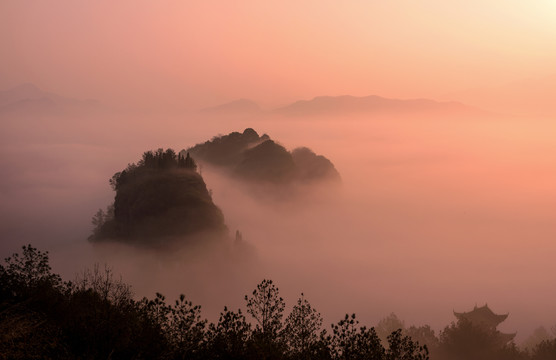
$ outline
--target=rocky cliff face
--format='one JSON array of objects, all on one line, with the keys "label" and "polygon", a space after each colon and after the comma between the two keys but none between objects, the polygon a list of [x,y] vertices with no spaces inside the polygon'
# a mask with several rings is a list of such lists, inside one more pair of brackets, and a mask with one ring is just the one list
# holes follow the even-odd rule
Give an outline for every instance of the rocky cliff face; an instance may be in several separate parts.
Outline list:
[{"label": "rocky cliff face", "polygon": [[177,237],[204,232],[226,232],[223,213],[213,202],[202,176],[195,171],[196,166],[192,158],[174,154],[172,150],[161,151],[157,153],[147,152],[139,163],[128,166],[125,170],[114,175],[111,182],[116,193],[113,206],[105,213],[98,213],[97,226],[90,239],[94,241],[111,240],[147,243],[163,237]]}]

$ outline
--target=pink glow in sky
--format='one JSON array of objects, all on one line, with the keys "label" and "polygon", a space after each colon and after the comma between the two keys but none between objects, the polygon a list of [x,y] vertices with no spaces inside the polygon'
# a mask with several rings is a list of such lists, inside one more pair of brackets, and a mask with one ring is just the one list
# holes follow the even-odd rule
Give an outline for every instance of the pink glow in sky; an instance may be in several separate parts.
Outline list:
[{"label": "pink glow in sky", "polygon": [[[549,0],[485,0],[249,1],[26,1],[0,1],[0,91],[28,82],[46,91],[77,99],[96,98],[103,104],[99,112],[62,116],[29,112],[21,117],[0,109],[0,236],[0,257],[5,257],[26,242],[52,251],[55,267],[69,277],[94,260],[113,261],[142,297],[158,291],[187,291],[214,315],[231,299],[240,299],[263,275],[274,278],[291,299],[303,290],[330,321],[352,311],[373,323],[393,311],[410,324],[430,323],[438,330],[453,320],[451,310],[464,311],[487,302],[497,313],[511,312],[503,331],[517,332],[521,341],[538,325],[556,325],[556,261],[556,141],[556,2]],[[208,287],[203,277],[172,277],[164,283],[167,267],[150,256],[130,258],[95,250],[86,242],[93,213],[113,199],[107,180],[147,150],[171,147],[178,150],[248,126],[269,135],[289,148],[307,146],[331,159],[343,177],[343,191],[338,199],[300,205],[294,209],[261,205],[230,184],[218,173],[207,169],[204,175],[232,230],[239,229],[258,250],[263,267],[249,270],[249,279],[237,285],[232,282]],[[253,99],[265,110],[321,95],[374,95],[392,98],[422,98],[457,101],[492,112],[487,116],[469,116],[393,113],[382,116],[342,114],[290,117],[267,113],[237,115],[200,113],[195,110],[242,98]]]},{"label": "pink glow in sky", "polygon": [[32,82],[51,91],[118,103],[199,108],[243,97],[272,105],[320,95],[362,95],[377,94],[390,97],[437,97],[445,93],[508,83],[516,80],[554,74],[556,59],[556,6],[551,0],[540,0],[533,3],[518,0],[470,1],[461,2],[437,0],[415,1],[282,1],[278,2],[256,1],[105,1],[79,2],[64,0],[53,2],[4,1],[0,6],[0,41],[2,48],[0,63],[0,87],[5,88],[24,82]]}]

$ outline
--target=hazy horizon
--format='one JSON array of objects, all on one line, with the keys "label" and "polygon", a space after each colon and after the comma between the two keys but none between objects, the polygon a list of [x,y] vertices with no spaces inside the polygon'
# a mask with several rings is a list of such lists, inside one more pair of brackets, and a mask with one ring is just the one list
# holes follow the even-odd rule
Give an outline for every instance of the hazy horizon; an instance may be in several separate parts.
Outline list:
[{"label": "hazy horizon", "polygon": [[[213,320],[226,304],[235,309],[263,277],[274,280],[290,306],[301,292],[325,316],[325,327],[354,311],[364,324],[373,325],[393,311],[408,325],[430,324],[437,332],[456,319],[451,311],[467,311],[487,303],[495,312],[510,314],[499,330],[517,333],[518,345],[539,326],[556,325],[555,245],[556,161],[556,105],[552,100],[556,89],[555,4],[549,0],[528,4],[518,1],[469,2],[458,4],[432,0],[422,2],[283,2],[271,5],[257,1],[225,2],[150,2],[34,3],[7,1],[0,4],[0,92],[26,83],[58,96],[56,102],[23,103],[7,110],[0,103],[0,168],[0,258],[6,258],[27,243],[51,253],[52,267],[68,280],[94,262],[107,263],[131,285],[139,298],[163,291],[169,299],[182,292],[204,308],[203,315]],[[343,179],[340,191],[318,186],[287,202],[250,196],[248,186],[207,165],[200,170],[217,206],[222,210],[231,235],[238,229],[254,250],[253,262],[224,259],[221,253],[176,252],[172,255],[118,246],[89,244],[92,215],[115,199],[107,179],[139,159],[144,151],[162,148],[184,149],[217,136],[250,127],[268,135],[289,150],[305,146],[331,160]],[[353,111],[353,104],[317,104],[294,115],[268,111],[320,96],[344,95],[460,102],[485,113],[462,112],[457,108],[440,108],[429,104],[418,111],[403,101],[375,113],[371,103]],[[226,109],[216,113],[199,111],[239,99],[250,99],[266,111]],[[62,98],[101,101],[97,105]],[[336,112],[319,111],[331,105]]]},{"label": "hazy horizon", "polygon": [[166,1],[151,3],[97,1],[85,4],[65,0],[54,4],[7,1],[0,4],[0,40],[3,52],[0,73],[0,88],[9,88],[28,81],[48,91],[78,98],[94,98],[110,105],[143,108],[198,109],[242,98],[253,99],[268,108],[321,95],[377,95],[393,98],[441,98],[447,94],[479,88],[500,86],[525,79],[549,77],[555,74],[556,51],[552,45],[556,30],[553,19],[554,3],[548,0],[537,1],[533,6],[516,0],[504,1],[452,3],[436,0],[421,2],[357,2],[347,5],[321,1],[285,2],[274,4],[246,1],[230,3],[217,1],[199,2]]}]

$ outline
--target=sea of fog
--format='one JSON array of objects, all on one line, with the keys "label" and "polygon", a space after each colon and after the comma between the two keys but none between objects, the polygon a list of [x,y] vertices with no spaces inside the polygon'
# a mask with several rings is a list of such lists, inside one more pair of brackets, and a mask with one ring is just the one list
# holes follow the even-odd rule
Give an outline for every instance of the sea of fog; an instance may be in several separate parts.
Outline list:
[{"label": "sea of fog", "polygon": [[[428,116],[347,115],[334,117],[224,116],[190,113],[181,115],[100,113],[51,116],[20,116],[0,115],[3,130],[0,134],[0,257],[5,258],[27,243],[49,252],[53,268],[68,280],[93,263],[109,264],[122,279],[132,285],[137,298],[161,292],[171,299],[181,293],[203,307],[203,315],[214,321],[225,305],[235,308],[243,306],[243,298],[264,278],[273,278],[290,307],[301,293],[325,316],[325,324],[338,321],[345,313],[356,313],[363,324],[373,325],[393,311],[408,325],[429,324],[438,331],[455,319],[452,311],[467,311],[486,302],[495,312],[511,314],[499,328],[503,332],[517,332],[518,343],[539,326],[556,325],[556,283],[553,279],[556,272],[556,221],[553,208],[556,203],[556,125],[552,119],[512,118],[472,118]],[[342,177],[341,190],[323,186],[300,192],[293,200],[253,196],[248,186],[232,180],[216,168],[203,167],[201,171],[217,205],[223,210],[232,238],[237,229],[254,250],[249,257],[228,258],[196,250],[167,253],[118,245],[94,246],[88,242],[93,214],[114,200],[107,179],[130,163],[138,161],[145,150],[170,147],[179,150],[233,131],[242,131],[248,126],[267,134],[290,150],[303,145],[332,160]]]}]

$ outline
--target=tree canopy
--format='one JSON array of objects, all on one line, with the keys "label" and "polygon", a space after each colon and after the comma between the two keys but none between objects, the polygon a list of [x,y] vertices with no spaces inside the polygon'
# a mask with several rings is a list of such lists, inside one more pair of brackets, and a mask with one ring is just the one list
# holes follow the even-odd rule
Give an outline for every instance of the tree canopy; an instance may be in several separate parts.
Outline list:
[{"label": "tree canopy", "polygon": [[[59,275],[52,273],[47,253],[28,245],[22,248],[22,252],[5,259],[0,268],[0,357],[8,359],[54,358],[59,359],[272,359],[356,360],[361,359],[392,360],[429,360],[429,348],[400,328],[392,331],[383,342],[374,327],[361,326],[355,314],[347,315],[327,330],[322,328],[322,317],[302,294],[286,317],[286,306],[277,286],[270,280],[262,280],[250,295],[245,296],[245,312],[240,309],[233,311],[225,307],[216,323],[210,323],[202,317],[201,306],[194,304],[181,294],[175,302],[167,302],[163,294],[158,294],[153,298],[134,299],[130,286],[115,278],[109,267],[84,270],[73,282],[63,281]],[[543,340],[529,351],[519,350],[513,343],[503,344],[495,332],[462,320],[448,326],[437,338],[423,327],[421,332],[438,340],[431,349],[432,358],[442,360],[473,359],[506,360],[547,360],[556,358],[556,339]]]}]

